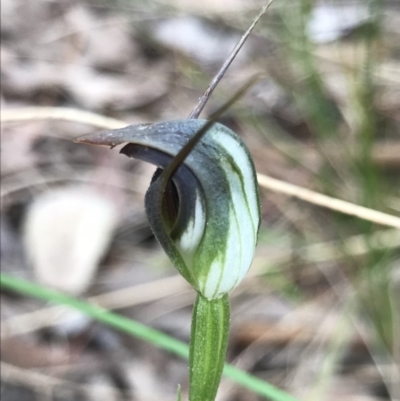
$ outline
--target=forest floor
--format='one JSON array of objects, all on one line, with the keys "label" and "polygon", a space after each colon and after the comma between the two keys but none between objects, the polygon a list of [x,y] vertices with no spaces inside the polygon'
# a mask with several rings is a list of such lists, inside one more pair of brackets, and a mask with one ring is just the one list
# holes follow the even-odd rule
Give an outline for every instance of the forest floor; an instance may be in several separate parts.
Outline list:
[{"label": "forest floor", "polygon": [[[248,276],[231,294],[232,318],[227,361],[305,401],[400,401],[400,232],[397,223],[370,221],[314,204],[315,193],[308,202],[298,196],[303,188],[387,214],[397,221],[400,215],[400,7],[398,2],[322,2],[275,0],[218,86],[201,117],[207,118],[256,73],[263,78],[219,120],[237,133],[249,147],[259,174],[295,185],[293,196],[262,184],[261,188],[262,222],[254,262]],[[112,126],[187,118],[210,81],[263,4],[254,0],[155,0],[130,2],[126,0],[2,0],[1,45],[1,99],[2,117],[1,148],[1,271],[88,300],[188,343],[194,293],[175,270],[151,234],[144,210],[144,196],[155,168],[118,154],[118,150],[75,144],[73,138]],[[3,288],[1,299],[1,397],[3,401],[60,401],[175,400],[177,385],[181,384],[183,399],[187,399],[188,362],[162,349],[101,324],[81,314]],[[217,401],[253,401],[265,398],[224,377]]]}]

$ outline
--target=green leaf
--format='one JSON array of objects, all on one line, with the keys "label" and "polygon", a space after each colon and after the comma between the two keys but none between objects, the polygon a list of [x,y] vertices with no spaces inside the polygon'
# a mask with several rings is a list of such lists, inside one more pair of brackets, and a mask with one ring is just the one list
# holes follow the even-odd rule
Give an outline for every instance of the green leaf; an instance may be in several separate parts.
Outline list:
[{"label": "green leaf", "polygon": [[[155,345],[184,358],[189,358],[189,349],[188,345],[163,333],[148,327],[135,321],[111,312],[100,307],[47,288],[12,276],[1,272],[0,277],[0,287],[11,290],[46,301],[68,306],[82,312],[96,320],[109,326]],[[297,398],[256,377],[233,366],[225,364],[223,374],[235,382],[272,401],[300,401]]]}]

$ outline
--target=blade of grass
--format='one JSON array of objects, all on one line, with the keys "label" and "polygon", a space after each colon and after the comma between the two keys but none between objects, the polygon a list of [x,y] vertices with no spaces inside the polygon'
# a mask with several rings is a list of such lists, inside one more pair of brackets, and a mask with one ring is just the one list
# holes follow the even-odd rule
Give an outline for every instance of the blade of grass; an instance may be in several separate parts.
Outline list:
[{"label": "blade of grass", "polygon": [[[189,349],[188,345],[163,333],[120,315],[110,312],[100,307],[39,285],[12,276],[7,274],[1,273],[0,278],[0,287],[20,293],[24,295],[34,297],[46,301],[64,305],[80,311],[98,321],[126,333],[150,343],[179,356],[187,359],[189,355]],[[299,399],[248,373],[240,370],[231,365],[225,364],[224,371],[224,376],[232,380],[256,393],[265,397],[273,401],[299,401]]]}]

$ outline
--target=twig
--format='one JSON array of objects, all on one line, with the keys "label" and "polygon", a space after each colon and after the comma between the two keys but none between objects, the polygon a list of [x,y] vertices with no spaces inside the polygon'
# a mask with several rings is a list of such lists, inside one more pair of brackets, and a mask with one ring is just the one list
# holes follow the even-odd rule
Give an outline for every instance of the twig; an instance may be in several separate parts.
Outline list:
[{"label": "twig", "polygon": [[[262,174],[257,174],[258,180],[260,186],[267,189],[290,196],[294,196],[307,202],[313,204],[332,210],[349,215],[356,216],[367,221],[400,229],[400,218],[392,215],[367,208],[348,202],[321,194]],[[76,109],[31,107],[32,108],[13,110],[6,110],[1,112],[1,118],[3,122],[35,120],[44,119],[58,119],[84,123],[107,129],[113,129],[127,126],[129,123],[119,120],[106,118],[97,114],[84,112]],[[35,110],[38,115],[35,115]]]},{"label": "twig", "polygon": [[304,201],[349,215],[355,216],[368,221],[400,229],[400,218],[395,216],[361,206],[345,201],[327,196],[289,183],[272,178],[262,174],[257,174],[257,178],[260,185],[265,188],[304,200]]},{"label": "twig", "polygon": [[241,38],[234,48],[229,56],[225,61],[217,73],[212,80],[210,84],[196,106],[190,114],[188,118],[193,119],[197,119],[202,111],[211,95],[229,67],[242,47],[245,42],[252,31],[260,19],[265,13],[273,2],[273,0],[270,0],[262,9],[253,21],[253,22]]},{"label": "twig", "polygon": [[122,121],[107,117],[97,114],[76,109],[60,107],[28,107],[26,108],[1,110],[1,122],[27,121],[36,120],[46,120],[51,119],[72,121],[90,125],[101,128],[115,129],[125,127],[127,124]]}]

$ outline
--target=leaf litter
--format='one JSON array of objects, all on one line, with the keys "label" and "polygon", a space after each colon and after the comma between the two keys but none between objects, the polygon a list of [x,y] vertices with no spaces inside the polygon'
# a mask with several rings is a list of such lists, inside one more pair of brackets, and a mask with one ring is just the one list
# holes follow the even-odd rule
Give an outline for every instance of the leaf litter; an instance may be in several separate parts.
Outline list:
[{"label": "leaf litter", "polygon": [[[128,121],[160,121],[166,116],[181,117],[195,105],[213,73],[250,21],[258,5],[242,0],[219,2],[170,2],[168,11],[155,2],[142,8],[120,1],[108,3],[99,0],[31,2],[27,0],[2,1],[2,110],[26,106],[63,106],[92,111]],[[103,149],[82,150],[65,144],[72,138],[94,130],[90,126],[54,121],[4,124],[2,128],[2,175],[4,191],[2,207],[2,269],[86,297],[151,283],[174,272],[155,242],[144,219],[142,199],[146,182],[153,173],[144,165],[113,156]],[[243,368],[304,399],[317,393],[320,400],[389,400],[388,387],[396,395],[396,384],[390,382],[392,365],[379,366],[374,358],[376,350],[372,328],[354,312],[355,323],[348,337],[343,338],[336,367],[327,377],[323,393],[317,392],[321,371],[329,368],[330,347],[340,331],[340,324],[348,308],[344,294],[357,292],[350,277],[364,266],[365,258],[356,255],[355,262],[339,260],[308,262],[297,250],[305,246],[359,233],[351,226],[337,234],[331,215],[278,195],[263,196],[264,223],[256,261],[263,274],[250,278],[233,296],[234,310],[229,358]],[[182,383],[183,398],[187,389],[186,364],[171,355],[73,314],[55,324],[37,328],[22,335],[3,339],[2,397],[6,400],[43,400],[43,393],[50,400],[175,400],[176,383]],[[292,95],[307,81],[307,73],[292,68],[272,16],[264,20],[215,92],[208,110],[218,107],[253,71],[261,71],[268,76],[224,117],[248,143],[259,171],[309,187],[321,187],[318,178],[326,165],[326,153],[320,151],[307,115],[296,104]],[[312,16],[308,33],[315,36],[315,54],[327,94],[344,116],[341,137],[353,138],[354,111],[349,105],[349,71],[360,63],[355,33],[367,23],[363,6],[350,25],[336,25],[329,31],[318,15],[330,7],[330,23],[337,23],[341,5],[325,6],[322,1]],[[389,22],[400,16],[398,8],[389,8],[384,12],[390,34],[384,37],[388,52],[376,68],[377,108],[385,117],[381,135],[373,141],[372,164],[397,186],[390,199],[398,200],[399,155],[394,150],[399,144],[398,81],[394,72],[399,70],[398,47],[389,35],[399,36],[398,25]],[[128,301],[119,312],[160,329],[180,339],[188,340],[192,298],[183,288],[174,294],[130,306]],[[45,305],[4,292],[2,314],[3,321],[40,310]],[[359,195],[348,162],[340,151],[329,159],[352,185],[342,186],[336,196],[352,200]],[[248,400],[260,398],[227,381],[222,384],[220,399]],[[290,256],[281,263],[270,262],[269,256],[282,249]],[[391,257],[393,284],[398,282],[398,254]],[[50,379],[39,383],[25,379],[38,372]],[[76,220],[87,228],[78,233]],[[273,243],[263,239],[273,235]],[[86,182],[73,181],[86,176]],[[81,245],[73,251],[72,243]]]}]

